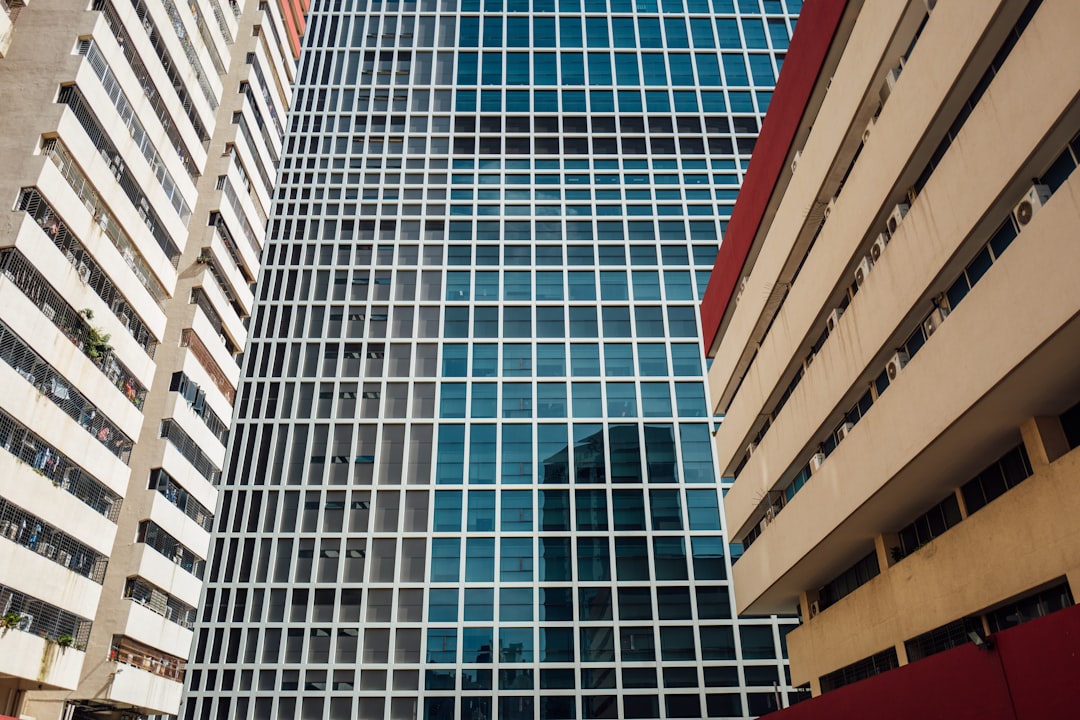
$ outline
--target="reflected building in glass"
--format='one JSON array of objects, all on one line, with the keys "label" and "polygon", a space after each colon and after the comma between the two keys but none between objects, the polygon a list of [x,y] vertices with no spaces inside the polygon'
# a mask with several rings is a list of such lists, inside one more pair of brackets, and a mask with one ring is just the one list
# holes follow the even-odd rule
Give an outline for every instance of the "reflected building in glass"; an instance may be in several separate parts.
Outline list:
[{"label": "reflected building in glass", "polygon": [[260,282],[205,600],[183,717],[426,720],[748,717],[789,703],[783,639],[793,620],[733,619],[728,548],[719,509],[721,487],[711,441],[698,307],[800,7],[797,0],[449,0],[408,2],[314,1]]}]

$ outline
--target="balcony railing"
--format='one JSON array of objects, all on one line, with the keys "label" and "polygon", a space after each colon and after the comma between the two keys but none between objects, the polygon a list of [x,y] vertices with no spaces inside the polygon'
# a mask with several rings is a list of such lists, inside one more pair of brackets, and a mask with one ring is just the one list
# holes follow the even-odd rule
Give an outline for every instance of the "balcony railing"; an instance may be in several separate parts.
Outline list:
[{"label": "balcony railing", "polygon": [[177,265],[181,250],[165,229],[158,214],[135,176],[127,167],[120,153],[104,132],[100,122],[87,105],[77,87],[71,85],[62,87],[58,95],[58,102],[68,106],[84,130],[97,151],[107,163],[120,188],[133,205],[148,230],[173,267]]},{"label": "balcony railing", "polygon": [[188,629],[193,627],[196,617],[196,609],[173,597],[156,586],[139,577],[129,577],[126,582],[123,596],[164,617],[170,621]]},{"label": "balcony railing", "polygon": [[92,315],[86,311],[79,312],[65,302],[60,294],[44,279],[33,265],[18,250],[0,250],[0,273],[12,281],[35,306],[39,308],[47,319],[65,335],[109,380],[131,403],[141,410],[148,390],[130,370],[117,360],[108,343],[108,338],[90,325],[88,321]]},{"label": "balcony railing", "polygon": [[[90,41],[86,41],[84,54],[114,106],[130,135],[153,172],[156,179],[183,223],[187,226],[191,216],[191,210],[154,144],[140,120],[105,58]],[[80,52],[84,48],[80,44]]]},{"label": "balcony railing", "polygon": [[177,564],[184,570],[197,578],[202,579],[206,562],[151,520],[144,520],[139,523],[136,541],[146,545]]},{"label": "balcony railing", "polygon": [[53,485],[69,493],[86,505],[115,523],[120,513],[122,499],[66,456],[5,413],[0,410],[0,448],[14,456],[16,460],[31,466],[34,471],[52,481]]},{"label": "balcony railing", "polygon": [[210,459],[194,440],[172,419],[166,419],[161,422],[160,436],[167,439],[183,455],[208,482],[215,485],[220,481],[221,470]]},{"label": "balcony railing", "polygon": [[91,213],[98,225],[120,253],[139,281],[161,307],[169,294],[158,280],[131,239],[112,216],[89,181],[75,163],[64,145],[59,140],[51,139],[44,142],[43,151],[54,163],[68,182],[71,188]]},{"label": "balcony railing", "polygon": [[212,379],[219,390],[226,398],[231,405],[234,401],[236,391],[219,365],[201,339],[194,330],[188,328],[181,331],[180,347],[188,347],[199,363]]},{"label": "balcony railing", "polygon": [[218,180],[217,187],[222,190],[225,197],[236,214],[241,224],[243,232],[248,242],[256,257],[260,257],[261,249],[255,230],[251,225],[248,219],[237,194],[227,176],[221,176]]},{"label": "balcony railing", "polygon": [[[208,81],[208,75],[202,64],[183,24],[178,10],[173,0],[161,0],[163,5],[171,21],[178,40],[196,76],[200,89],[211,109],[215,111],[219,108],[219,102]],[[132,5],[143,23],[153,25],[147,6],[140,0],[131,0]]]},{"label": "balcony railing", "polygon": [[182,658],[164,653],[125,636],[113,636],[109,657],[109,660],[147,671],[159,676],[179,683],[183,681],[187,663]]},{"label": "balcony railing", "polygon": [[0,617],[17,616],[16,623],[12,630],[33,633],[54,641],[67,636],[77,649],[83,649],[88,639],[92,625],[91,621],[8,587],[0,585]]},{"label": "balcony railing", "polygon": [[206,531],[211,532],[213,515],[207,508],[197,501],[167,473],[162,469],[158,468],[151,471],[148,485],[150,489],[155,490]]},{"label": "balcony railing", "polygon": [[[142,86],[147,97],[151,102],[157,115],[167,129],[173,129],[169,136],[175,144],[180,142],[178,133],[174,139],[175,128],[165,104],[152,80],[148,70],[136,52],[132,43],[112,4],[105,0],[94,0],[93,10],[101,12],[137,78]],[[209,141],[209,136],[194,108],[183,81],[171,60],[159,37],[151,32],[150,40],[178,98],[200,141],[205,149]],[[186,151],[180,153],[185,158],[185,167],[194,165]],[[189,169],[189,173],[198,171]]]},{"label": "balcony railing", "polygon": [[108,562],[108,558],[38,517],[0,497],[0,537],[10,540],[64,567],[97,583],[102,584]]},{"label": "balcony railing", "polygon": [[119,291],[108,276],[60,218],[48,202],[34,189],[23,189],[17,208],[28,213],[76,269],[85,283],[109,306],[113,313],[140,347],[153,359],[158,342],[144,322],[140,318],[129,301]]},{"label": "balcony railing", "polygon": [[46,362],[4,324],[0,322],[0,358],[62,411],[77,422],[89,434],[95,438],[110,452],[127,464],[134,442],[76,389],[74,385]]},{"label": "balcony railing", "polygon": [[205,391],[182,371],[174,372],[170,380],[169,390],[179,393],[187,402],[193,413],[203,421],[206,426],[223,445],[227,443],[228,428],[207,402]]}]

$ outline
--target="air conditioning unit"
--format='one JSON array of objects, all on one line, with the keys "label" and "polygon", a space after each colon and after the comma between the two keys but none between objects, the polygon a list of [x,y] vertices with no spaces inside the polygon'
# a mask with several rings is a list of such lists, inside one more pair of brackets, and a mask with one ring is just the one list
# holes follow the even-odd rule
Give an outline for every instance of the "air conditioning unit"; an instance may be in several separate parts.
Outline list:
[{"label": "air conditioning unit", "polygon": [[862,286],[873,267],[874,262],[868,254],[861,261],[855,272],[855,279],[856,285],[860,287]]},{"label": "air conditioning unit", "polygon": [[887,225],[890,235],[894,235],[910,208],[909,204],[901,202],[897,204],[894,208],[887,222]]},{"label": "air conditioning unit", "polygon": [[862,143],[865,145],[868,141],[873,129],[876,124],[877,115],[873,115],[870,119],[862,135]]},{"label": "air conditioning unit", "polygon": [[129,327],[130,323],[129,316],[125,313],[121,313],[117,316],[120,323],[126,327]]},{"label": "air conditioning unit", "polygon": [[90,280],[91,272],[88,266],[85,262],[80,262],[77,268],[77,271],[82,281],[86,283]]},{"label": "air conditioning unit", "polygon": [[854,428],[854,424],[850,422],[844,422],[838,429],[836,433],[838,442],[842,442],[852,430]]},{"label": "air conditioning unit", "polygon": [[872,246],[870,250],[870,256],[873,261],[876,262],[880,259],[888,243],[888,236],[884,233],[880,233]]},{"label": "air conditioning unit", "polygon": [[798,165],[801,158],[801,150],[796,150],[790,165],[792,173],[795,173]]},{"label": "air conditioning unit", "polygon": [[825,454],[822,452],[817,452],[810,458],[809,465],[812,473],[816,473],[824,463],[826,458]]},{"label": "air conditioning unit", "polygon": [[751,441],[747,447],[746,451],[746,455],[748,458],[753,456],[754,451],[756,450],[757,444]]},{"label": "air conditioning unit", "polygon": [[827,321],[827,328],[830,333],[835,331],[838,322],[844,311],[842,308],[836,308],[829,314]]},{"label": "air conditioning unit", "polygon": [[886,102],[890,96],[898,81],[902,71],[902,66],[898,66],[889,70],[886,74],[879,92],[879,97],[882,103]]},{"label": "air conditioning unit", "polygon": [[775,505],[771,505],[766,509],[765,519],[767,523],[771,523],[775,518],[777,513]]},{"label": "air conditioning unit", "polygon": [[738,291],[736,295],[735,304],[737,305],[739,304],[748,284],[749,278],[748,276],[742,276],[740,279],[739,287]]},{"label": "air conditioning unit", "polygon": [[895,353],[888,361],[886,367],[887,376],[890,381],[894,380],[907,364],[910,358],[906,351],[900,350]]},{"label": "air conditioning unit", "polygon": [[1040,184],[1033,184],[1024,197],[1014,208],[1014,215],[1018,224],[1022,227],[1026,226],[1048,200],[1051,194],[1050,188],[1046,185]]},{"label": "air conditioning unit", "polygon": [[928,318],[924,321],[923,326],[926,337],[929,338],[943,322],[948,315],[949,311],[945,307],[937,306],[933,311]]},{"label": "air conditioning unit", "polygon": [[809,368],[813,362],[816,354],[812,352],[804,358],[802,366],[804,375],[807,373]]},{"label": "air conditioning unit", "polygon": [[816,617],[820,612],[820,602],[816,600],[809,603],[809,613],[811,618]]}]

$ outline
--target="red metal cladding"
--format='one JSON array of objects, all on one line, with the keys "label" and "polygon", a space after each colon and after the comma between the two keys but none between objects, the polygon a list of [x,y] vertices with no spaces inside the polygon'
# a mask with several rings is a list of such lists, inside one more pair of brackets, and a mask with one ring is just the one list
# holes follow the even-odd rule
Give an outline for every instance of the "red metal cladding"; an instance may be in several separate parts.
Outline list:
[{"label": "red metal cladding", "polygon": [[703,338],[706,351],[710,356],[721,323],[743,270],[744,265],[798,129],[837,28],[847,5],[847,0],[818,0],[804,5],[756,144],[751,162],[727,227],[701,306]]},{"label": "red metal cladding", "polygon": [[981,649],[972,642],[844,687],[766,716],[761,720],[835,720],[839,718],[872,718],[876,720],[956,720],[965,717],[980,720],[1054,720],[1080,717],[1077,683],[1080,678],[1080,606],[1074,606],[990,636],[990,644]]}]

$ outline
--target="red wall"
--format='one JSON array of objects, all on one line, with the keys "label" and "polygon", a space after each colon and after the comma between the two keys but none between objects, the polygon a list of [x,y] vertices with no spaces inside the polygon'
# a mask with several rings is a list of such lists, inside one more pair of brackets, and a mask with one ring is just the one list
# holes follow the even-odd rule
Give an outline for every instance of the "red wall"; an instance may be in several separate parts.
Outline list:
[{"label": "red wall", "polygon": [[965,718],[976,720],[1050,720],[1080,718],[1080,606],[1075,606],[991,636],[993,647],[987,651],[970,643],[811,699],[784,710],[764,716],[763,720],[839,720],[848,718],[874,720],[954,720]]},{"label": "red wall", "polygon": [[704,347],[709,355],[728,305],[743,271],[743,267],[788,154],[848,0],[817,0],[805,4],[799,19],[746,175],[719,251],[701,307]]}]

